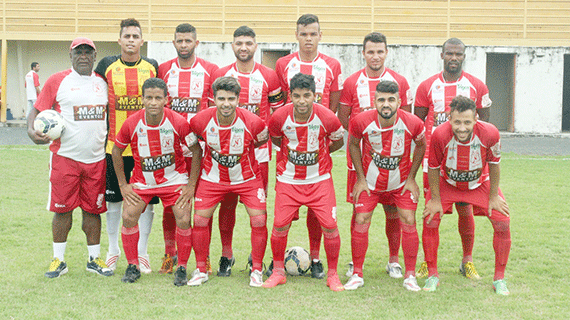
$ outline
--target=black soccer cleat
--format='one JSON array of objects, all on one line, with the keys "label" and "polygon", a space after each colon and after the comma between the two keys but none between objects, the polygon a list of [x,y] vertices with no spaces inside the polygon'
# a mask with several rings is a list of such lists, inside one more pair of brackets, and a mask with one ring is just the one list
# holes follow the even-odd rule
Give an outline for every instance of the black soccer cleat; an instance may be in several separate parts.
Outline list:
[{"label": "black soccer cleat", "polygon": [[219,268],[217,274],[217,276],[222,277],[229,277],[231,274],[231,269],[235,262],[235,258],[233,256],[230,260],[226,257],[222,256],[220,259],[219,264]]},{"label": "black soccer cleat", "polygon": [[138,269],[136,265],[132,264],[129,264],[125,272],[125,274],[122,278],[121,281],[125,283],[133,283],[137,281],[140,278],[141,274],[140,270]]},{"label": "black soccer cleat", "polygon": [[265,272],[265,274],[268,278],[269,277],[273,274],[273,270],[274,266],[273,259],[272,259],[270,264],[268,268]]},{"label": "black soccer cleat", "polygon": [[176,269],[175,274],[174,285],[177,286],[183,286],[187,285],[187,280],[188,282],[187,275],[187,271],[185,267],[181,266],[180,266]]},{"label": "black soccer cleat", "polygon": [[311,277],[313,278],[322,279],[326,276],[325,275],[323,267],[322,263],[319,259],[316,263],[314,260],[311,263],[310,269],[311,271]]}]

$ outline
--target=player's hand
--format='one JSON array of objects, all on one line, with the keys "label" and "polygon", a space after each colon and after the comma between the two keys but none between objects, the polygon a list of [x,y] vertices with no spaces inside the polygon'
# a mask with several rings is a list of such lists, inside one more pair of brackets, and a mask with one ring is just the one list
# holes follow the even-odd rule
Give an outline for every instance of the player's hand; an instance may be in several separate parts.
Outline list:
[{"label": "player's hand", "polygon": [[495,196],[490,198],[489,201],[488,216],[490,217],[492,214],[492,210],[495,210],[504,215],[508,217],[510,215],[509,211],[509,207],[505,200],[506,199],[504,199],[498,195]]},{"label": "player's hand", "polygon": [[46,134],[44,134],[32,129],[29,129],[27,133],[31,140],[36,144],[46,144],[52,141],[51,140]]},{"label": "player's hand", "polygon": [[427,224],[430,224],[434,216],[439,213],[441,217],[443,213],[443,211],[442,206],[440,201],[435,201],[431,198],[427,203],[423,212],[423,216],[424,220],[428,215],[429,217]]},{"label": "player's hand", "polygon": [[368,195],[369,197],[370,195],[370,191],[365,180],[357,180],[356,184],[354,185],[353,192],[354,203],[357,204],[361,193],[365,191]]},{"label": "player's hand", "polygon": [[420,191],[419,187],[416,182],[415,179],[407,178],[409,179],[406,179],[405,183],[402,189],[401,195],[402,195],[408,190],[410,191],[412,196],[412,200],[417,203],[419,199]]},{"label": "player's hand", "polygon": [[183,185],[179,187],[174,191],[181,193],[180,194],[174,205],[177,206],[181,208],[185,208],[189,203],[191,207],[191,201],[194,196],[194,186],[184,185]]},{"label": "player's hand", "polygon": [[124,200],[130,206],[134,206],[139,202],[143,202],[142,198],[132,189],[137,189],[139,188],[132,184],[126,184],[122,186],[121,185],[120,190]]}]

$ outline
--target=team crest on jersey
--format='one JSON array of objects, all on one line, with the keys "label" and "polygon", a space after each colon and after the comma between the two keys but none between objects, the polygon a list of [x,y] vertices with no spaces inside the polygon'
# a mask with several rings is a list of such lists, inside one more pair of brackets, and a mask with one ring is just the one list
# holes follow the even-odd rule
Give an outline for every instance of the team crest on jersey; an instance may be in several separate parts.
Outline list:
[{"label": "team crest on jersey", "polygon": [[221,165],[228,168],[232,168],[237,165],[240,161],[241,157],[241,155],[226,155],[219,153],[213,149],[212,148],[210,154],[211,152],[212,159],[219,163]]},{"label": "team crest on jersey", "polygon": [[314,132],[309,132],[308,137],[308,148],[311,149],[317,149],[319,144],[318,133]]},{"label": "team crest on jersey", "polygon": [[478,180],[480,178],[482,171],[483,170],[479,169],[468,171],[460,170],[456,170],[452,168],[447,167],[445,168],[446,174],[451,180],[458,182],[469,182]]},{"label": "team crest on jersey", "polygon": [[116,110],[123,111],[133,111],[140,110],[144,107],[141,96],[136,95],[138,96],[121,96],[117,97],[115,107]]},{"label": "team crest on jersey", "polygon": [[319,152],[302,152],[291,149],[289,149],[288,152],[288,161],[296,165],[303,166],[309,166],[314,165],[318,163],[319,156]]},{"label": "team crest on jersey", "polygon": [[141,157],[141,167],[142,171],[146,172],[150,172],[158,170],[165,168],[174,164],[175,157],[175,153],[167,153],[169,154],[164,154],[156,156],[146,157]]},{"label": "team crest on jersey", "polygon": [[260,99],[262,95],[262,88],[260,87],[253,87],[252,90],[251,94],[252,98],[256,99]]},{"label": "team crest on jersey", "polygon": [[98,82],[93,82],[93,91],[97,94],[107,93],[103,90],[103,89],[100,83]]},{"label": "team crest on jersey", "polygon": [[173,97],[171,103],[171,109],[179,113],[197,113],[200,107],[200,100],[191,98],[181,97]]},{"label": "team crest on jersey", "polygon": [[230,147],[233,149],[240,149],[242,148],[244,143],[243,141],[243,137],[239,136],[233,136],[231,139],[230,143]]},{"label": "team crest on jersey", "polygon": [[86,121],[93,120],[98,121],[106,119],[106,106],[102,105],[86,105],[82,106],[73,106],[74,120],[77,121]]},{"label": "team crest on jersey", "polygon": [[394,157],[388,157],[381,154],[373,151],[372,149],[370,152],[373,161],[375,165],[379,168],[387,170],[396,170],[399,166],[401,159],[402,158],[398,156]]},{"label": "team crest on jersey", "polygon": [[400,136],[398,136],[394,138],[393,143],[393,151],[396,153],[402,153],[404,149],[404,144],[405,146],[404,139]]},{"label": "team crest on jersey", "polygon": [[471,158],[470,160],[472,167],[481,167],[482,165],[481,158],[481,154],[478,152],[472,152],[471,154]]},{"label": "team crest on jersey", "polygon": [[168,151],[173,150],[173,145],[174,143],[172,138],[164,138],[161,143],[163,150],[164,150]]}]

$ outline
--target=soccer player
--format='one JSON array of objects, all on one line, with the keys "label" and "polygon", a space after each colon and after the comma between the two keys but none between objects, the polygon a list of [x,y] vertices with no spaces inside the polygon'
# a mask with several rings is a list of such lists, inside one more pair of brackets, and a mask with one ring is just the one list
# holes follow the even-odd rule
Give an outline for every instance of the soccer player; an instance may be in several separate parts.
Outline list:
[{"label": "soccer player", "polygon": [[[196,113],[209,106],[208,100],[211,90],[213,72],[218,69],[216,65],[196,56],[195,51],[200,42],[197,38],[196,28],[186,22],[177,26],[174,35],[173,44],[177,52],[178,57],[161,64],[158,70],[158,77],[167,82],[169,98],[169,105],[172,110],[183,116],[189,121]],[[159,273],[172,273],[177,261],[177,255],[175,243],[175,232],[176,224],[172,207],[165,207],[162,221],[165,245],[165,254]],[[191,169],[192,154],[183,144],[184,155],[188,173]]]},{"label": "soccer player", "polygon": [[193,240],[194,250],[196,255],[197,267],[187,285],[198,286],[209,280],[206,270],[206,261],[209,248],[210,236],[209,223],[217,206],[228,193],[235,193],[240,197],[250,217],[252,254],[252,271],[250,275],[250,286],[259,287],[263,284],[261,269],[267,242],[266,211],[266,197],[255,159],[255,148],[268,142],[267,126],[263,120],[246,109],[238,107],[241,89],[238,80],[232,77],[221,77],[214,81],[213,88],[215,107],[201,111],[190,121],[195,134],[205,143],[205,150],[198,190],[195,196],[195,206]]},{"label": "soccer player", "polygon": [[[480,80],[462,70],[463,63],[465,58],[465,44],[457,38],[450,38],[443,44],[441,56],[444,66],[444,70],[422,82],[417,89],[414,104],[414,112],[425,122],[427,147],[423,165],[423,174],[424,196],[429,188],[428,177],[428,157],[430,146],[430,138],[434,129],[449,119],[450,103],[455,96],[467,96],[476,102],[479,120],[488,121],[492,102],[489,97],[488,87]],[[475,227],[472,206],[458,201],[455,205],[458,215],[458,228],[461,238],[463,250],[463,257],[460,267],[460,272],[468,278],[480,279],[473,263],[472,253],[474,241]],[[430,224],[424,223],[422,234],[422,244],[439,242],[439,235],[436,231],[439,223],[437,219]],[[427,264],[423,261],[418,272],[418,279],[428,276]],[[476,216],[484,213],[475,212]]]},{"label": "soccer player", "polygon": [[324,245],[328,262],[327,285],[333,291],[344,291],[337,272],[337,267],[341,240],[339,234],[336,218],[336,201],[333,181],[331,175],[332,161],[330,153],[342,148],[344,130],[339,120],[331,110],[315,102],[315,82],[313,76],[300,73],[292,78],[290,84],[290,97],[292,102],[275,111],[269,122],[270,135],[273,143],[280,147],[277,157],[276,169],[277,173],[275,204],[275,214],[271,239],[274,267],[272,274],[262,287],[271,288],[287,282],[284,267],[284,259],[289,229],[300,207],[304,205],[312,209],[324,233]]},{"label": "soccer player", "polygon": [[[296,38],[299,44],[299,51],[288,55],[277,60],[276,65],[276,71],[279,77],[284,94],[288,93],[290,88],[289,84],[293,76],[298,73],[313,75],[315,80],[315,102],[323,105],[336,113],[338,109],[341,90],[343,89],[343,83],[340,63],[335,59],[323,54],[318,51],[318,44],[322,36],[318,17],[313,14],[305,14],[298,18],[296,26]],[[314,213],[309,209],[307,213],[307,226],[309,235],[310,247],[310,252],[312,260],[311,269],[311,276],[317,278],[323,278],[325,275],[322,264],[320,260],[321,227]],[[287,97],[286,102],[292,102],[291,98]]]},{"label": "soccer player", "polygon": [[[92,72],[96,56],[96,47],[90,39],[79,37],[71,42],[70,53],[72,68],[52,75],[46,82],[27,120],[29,137],[37,144],[45,144],[50,142],[50,162],[49,166],[50,188],[47,209],[55,213],[52,224],[53,244],[53,259],[45,276],[49,278],[56,278],[68,272],[64,257],[68,234],[72,226],[72,214],[74,209],[78,207],[82,208],[82,229],[86,235],[89,260],[87,264],[87,270],[103,276],[112,276],[113,272],[100,257],[101,214],[107,210],[104,201],[105,181],[105,138],[107,133],[106,114],[107,97],[105,81]],[[52,109],[59,112],[65,120],[65,131],[60,138],[52,141],[44,134],[36,132],[33,127],[34,121],[39,112]]]},{"label": "soccer player", "polygon": [[[242,26],[234,30],[232,48],[236,57],[236,62],[217,70],[214,74],[213,78],[228,76],[238,79],[241,89],[238,106],[247,109],[255,114],[267,123],[271,112],[283,105],[283,96],[279,80],[274,70],[254,61],[253,57],[257,49],[256,36],[254,30],[246,26]],[[235,262],[232,249],[232,241],[236,210],[238,199],[236,194],[227,194],[220,204],[219,219],[220,236],[222,244],[222,255],[220,259],[217,276],[230,276],[232,267]],[[271,143],[269,142],[255,149],[255,158],[258,163],[260,176],[266,193],[268,182],[268,164],[271,154]]]},{"label": "soccer player", "polygon": [[[136,19],[124,19],[120,25],[120,37],[118,41],[121,48],[121,55],[104,57],[96,67],[95,72],[104,78],[108,85],[108,101],[109,125],[108,142],[106,147],[107,173],[107,182],[105,197],[107,204],[107,230],[109,241],[106,263],[112,270],[116,270],[116,264],[120,255],[119,242],[119,231],[121,215],[121,208],[123,199],[112,161],[111,154],[116,135],[125,120],[137,111],[143,108],[141,93],[141,87],[144,81],[151,77],[157,77],[158,64],[155,60],[140,56],[140,48],[144,42],[140,25]],[[141,216],[140,221],[140,237],[138,250],[140,266],[143,273],[151,273],[151,268],[147,252],[148,238],[150,234],[154,212],[153,205],[149,205]],[[129,146],[124,152],[125,174],[128,179],[134,166],[131,150]],[[149,203],[154,204],[159,203],[156,197]]]},{"label": "soccer player", "polygon": [[[339,119],[347,130],[351,119],[363,111],[374,109],[376,87],[380,81],[395,81],[398,85],[401,108],[409,112],[412,101],[409,84],[403,76],[388,68],[384,65],[388,52],[386,36],[377,32],[372,32],[364,37],[362,53],[366,62],[366,67],[349,76],[344,82],[340,100]],[[395,206],[389,205],[383,205],[386,216],[385,232],[388,239],[390,257],[386,269],[391,278],[402,278],[402,268],[399,263],[399,253],[401,235],[400,220]],[[356,173],[353,167],[350,152],[346,152],[348,169],[347,180],[347,202],[354,204],[352,192],[357,179]],[[351,262],[346,276],[350,277],[353,273],[353,263]],[[354,224],[354,208],[351,224],[351,231]]]},{"label": "soccer player", "polygon": [[[123,225],[121,230],[123,247],[128,264],[125,274],[121,280],[126,283],[134,283],[140,276],[138,253],[139,231],[138,220],[148,203],[153,197],[158,196],[165,206],[172,206],[176,222],[176,242],[179,252],[179,265],[175,273],[174,285],[179,286],[186,285],[187,281],[186,267],[192,245],[191,212],[191,200],[194,194],[201,158],[201,150],[187,120],[173,111],[163,107],[168,103],[167,85],[161,78],[148,78],[142,86],[142,99],[145,110],[140,110],[126,120],[117,134],[112,152],[113,162],[121,191],[124,196],[122,217]],[[124,172],[124,163],[122,154],[130,144],[135,164],[131,179],[127,182]],[[191,170],[189,178],[181,147],[189,133],[189,149],[193,153]]]},{"label": "soccer player", "polygon": [[[487,213],[494,229],[493,246],[495,253],[495,270],[493,286],[497,294],[508,296],[509,292],[504,277],[505,270],[511,246],[509,208],[499,187],[500,173],[500,136],[498,130],[491,124],[477,120],[476,102],[463,96],[457,96],[450,102],[450,119],[435,130],[431,138],[428,175],[430,188],[426,197],[428,201],[424,211],[424,217],[427,225],[436,224],[432,227],[436,232],[442,214],[451,209],[453,203],[461,202],[472,205],[476,210]],[[428,242],[423,244],[429,271],[429,276],[423,289],[427,291],[435,291],[439,283],[439,275],[437,269],[437,256],[438,242]]]},{"label": "soccer player", "polygon": [[[425,129],[421,120],[411,113],[400,109],[401,100],[397,83],[392,81],[381,81],[376,87],[374,100],[375,110],[365,111],[351,119],[350,127],[349,148],[357,177],[354,187],[354,223],[351,227],[352,256],[354,265],[354,273],[345,285],[346,290],[354,290],[364,285],[362,269],[368,245],[368,233],[374,209],[378,203],[382,203],[385,208],[390,207],[396,211],[401,222],[402,236],[402,245],[406,270],[403,284],[406,289],[413,291],[420,291],[415,275],[415,267],[419,244],[415,220],[415,213],[420,192],[415,177],[423,158],[425,150]],[[412,140],[415,144],[413,152],[413,160],[410,162]]]}]

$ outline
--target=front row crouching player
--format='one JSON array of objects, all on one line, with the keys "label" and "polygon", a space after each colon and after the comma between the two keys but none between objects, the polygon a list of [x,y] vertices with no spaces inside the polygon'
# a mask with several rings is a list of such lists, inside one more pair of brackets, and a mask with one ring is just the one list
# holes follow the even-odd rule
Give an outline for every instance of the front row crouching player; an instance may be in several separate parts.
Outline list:
[{"label": "front row crouching player", "polygon": [[274,111],[269,123],[269,129],[272,142],[281,148],[277,155],[276,171],[277,175],[275,204],[275,215],[271,239],[274,267],[272,275],[263,283],[263,287],[270,288],[286,283],[284,261],[288,232],[300,206],[304,205],[314,211],[324,235],[324,245],[327,256],[328,268],[327,286],[334,291],[344,290],[337,273],[338,257],[341,243],[336,218],[336,201],[333,181],[331,175],[332,161],[330,153],[342,148],[344,130],[339,120],[332,111],[322,105],[315,103],[315,82],[313,76],[298,73],[290,80],[290,96],[292,102]]},{"label": "front row crouching player", "polygon": [[53,244],[53,259],[45,276],[49,278],[56,278],[68,272],[64,257],[68,234],[72,226],[72,213],[75,208],[82,207],[82,228],[86,235],[89,258],[87,265],[87,271],[110,277],[113,273],[100,258],[101,213],[107,211],[104,200],[105,180],[105,162],[106,112],[107,98],[105,81],[92,72],[96,54],[95,44],[88,38],[75,38],[70,47],[70,55],[72,68],[52,75],[46,82],[33,108],[28,115],[28,135],[35,144],[45,144],[51,141],[46,135],[34,131],[33,123],[39,112],[50,109],[60,112],[66,123],[66,130],[61,137],[50,143],[50,189],[47,209],[54,212],[52,224]]},{"label": "front row crouching player", "polygon": [[[122,235],[123,248],[129,265],[122,279],[124,283],[132,283],[140,278],[138,251],[139,231],[138,220],[150,200],[155,196],[159,197],[166,206],[172,206],[176,221],[176,243],[178,250],[178,267],[175,273],[174,285],[179,286],[186,285],[187,281],[186,265],[192,248],[191,205],[200,166],[201,151],[196,139],[191,132],[190,126],[186,119],[168,108],[164,108],[167,102],[167,87],[165,82],[158,78],[150,78],[145,81],[142,87],[142,96],[144,109],[127,118],[116,137],[115,144],[112,150],[113,164],[124,200],[122,216],[123,220]],[[130,143],[135,165],[130,182],[126,182],[122,153]],[[181,145],[188,134],[189,148],[193,153],[191,173],[188,178]]]},{"label": "front row crouching player", "polygon": [[[459,202],[473,205],[475,212],[485,212],[491,221],[494,230],[493,245],[495,253],[495,271],[493,287],[497,294],[504,295],[509,294],[504,275],[511,245],[509,208],[499,188],[500,172],[500,136],[498,130],[491,124],[477,120],[476,105],[474,101],[466,97],[456,96],[450,104],[450,120],[436,128],[432,135],[428,164],[428,175],[430,190],[426,196],[427,203],[424,212],[425,225],[430,233],[437,235],[442,213],[450,210],[453,204]],[[435,291],[439,283],[439,276],[437,270],[437,253],[439,241],[423,241],[424,253],[428,268],[429,276],[423,289],[427,291]]]},{"label": "front row crouching player", "polygon": [[[368,245],[368,233],[373,212],[377,204],[381,203],[387,212],[396,209],[401,222],[402,236],[402,246],[406,271],[403,284],[406,289],[413,291],[420,291],[415,275],[415,267],[419,244],[419,240],[415,220],[415,214],[420,191],[415,178],[424,155],[426,146],[423,122],[416,116],[400,109],[401,100],[397,83],[392,81],[381,81],[376,87],[374,102],[376,110],[371,110],[360,113],[350,121],[349,151],[357,176],[353,194],[355,206],[355,223],[351,231],[352,256],[354,267],[354,273],[344,287],[348,290],[354,290],[364,285],[362,269]],[[412,162],[410,158],[412,140],[415,144]]]},{"label": "front row crouching player", "polygon": [[205,150],[198,190],[195,197],[195,207],[193,241],[197,267],[187,285],[198,286],[209,280],[206,263],[210,245],[210,232],[209,223],[218,204],[229,194],[235,194],[240,197],[250,217],[252,256],[252,271],[250,275],[250,286],[257,287],[262,286],[262,263],[267,243],[266,210],[266,195],[259,171],[254,149],[266,143],[269,138],[265,122],[256,115],[243,108],[237,108],[241,89],[238,79],[230,77],[220,77],[212,84],[215,107],[202,110],[191,119],[191,126],[199,139],[205,141]]}]

